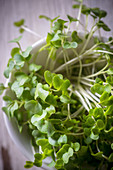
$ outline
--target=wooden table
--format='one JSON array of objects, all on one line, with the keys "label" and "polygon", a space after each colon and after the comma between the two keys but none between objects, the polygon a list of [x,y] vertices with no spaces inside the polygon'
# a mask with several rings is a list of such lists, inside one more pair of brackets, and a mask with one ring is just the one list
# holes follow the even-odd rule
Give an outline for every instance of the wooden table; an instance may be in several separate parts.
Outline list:
[{"label": "wooden table", "polygon": [[[23,17],[26,21],[26,25],[33,30],[39,34],[43,37],[47,35],[47,33],[49,30],[49,24],[47,21],[38,19],[40,18],[37,17],[42,14],[46,15],[52,18],[53,18],[59,15],[62,17],[60,18],[66,19],[66,14],[68,14],[77,17],[77,12],[73,9],[71,7],[74,2],[73,0],[0,0],[0,82],[4,82],[6,81],[4,77],[3,76],[3,71],[6,67],[7,61],[10,57],[10,52],[14,44],[9,44],[8,41],[14,39],[14,38],[19,36],[19,34],[18,29],[13,26],[13,22],[19,20]],[[2,112],[2,98],[0,98],[0,170],[24,170],[24,166],[26,159],[14,144],[9,136],[4,123]],[[85,3],[92,7],[100,7],[101,9],[105,9],[108,13],[108,15],[105,20],[105,21],[110,27],[113,31],[113,0],[89,0],[85,0]],[[33,35],[26,32],[23,37],[22,42],[21,40],[22,48],[24,49],[29,45],[31,45],[38,40],[39,40],[39,37],[33,36]],[[109,33],[101,32],[105,36],[109,35]],[[42,168],[39,168],[33,167],[32,170],[40,169]],[[83,23],[84,21],[84,17],[82,17]],[[73,28],[75,28],[75,25],[73,25]],[[89,19],[91,24],[92,21]],[[81,26],[80,29],[82,29]]]}]

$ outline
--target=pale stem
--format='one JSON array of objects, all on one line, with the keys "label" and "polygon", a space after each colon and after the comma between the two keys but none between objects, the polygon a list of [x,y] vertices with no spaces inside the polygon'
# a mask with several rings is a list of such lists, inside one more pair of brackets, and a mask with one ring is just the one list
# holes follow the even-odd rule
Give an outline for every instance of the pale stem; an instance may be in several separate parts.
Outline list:
[{"label": "pale stem", "polygon": [[21,28],[30,33],[38,37],[38,38],[42,38],[42,36],[41,36],[35,32],[28,28],[24,26],[21,26]]}]

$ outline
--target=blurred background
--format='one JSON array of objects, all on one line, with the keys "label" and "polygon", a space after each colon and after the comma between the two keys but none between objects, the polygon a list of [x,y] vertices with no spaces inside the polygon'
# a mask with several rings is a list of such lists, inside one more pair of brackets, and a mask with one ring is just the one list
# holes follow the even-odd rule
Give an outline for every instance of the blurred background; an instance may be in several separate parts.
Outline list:
[{"label": "blurred background", "polygon": [[[39,19],[38,16],[41,15],[46,15],[49,17],[53,18],[59,15],[62,19],[66,19],[66,15],[68,14],[74,17],[77,17],[77,10],[73,9],[72,10],[72,5],[75,4],[75,0],[0,0],[0,82],[1,82],[5,83],[5,79],[3,75],[3,72],[7,64],[7,62],[10,57],[10,53],[11,49],[16,45],[12,43],[8,43],[8,41],[18,37],[20,35],[19,30],[18,28],[14,27],[13,23],[20,20],[21,18],[25,19],[25,25],[26,25],[32,30],[40,35],[40,37],[31,34],[27,32],[24,32],[23,37],[21,41],[22,49],[24,50],[27,46],[31,45],[40,39],[46,36],[48,31],[49,31],[49,22],[43,19]],[[18,149],[12,141],[7,132],[3,118],[2,109],[2,97],[0,97],[0,170],[24,170],[24,166],[26,159]],[[113,0],[84,0],[84,4],[88,5],[90,7],[99,7],[104,10],[106,10],[108,14],[106,18],[104,20],[107,25],[111,28],[111,32],[105,33],[107,32],[102,31],[102,35],[105,36],[113,36]],[[91,27],[92,21],[90,17],[89,20],[89,28]],[[74,29],[76,26],[74,23],[70,29]],[[84,25],[84,16],[81,16],[81,18]],[[30,169],[34,170],[38,169],[41,170],[41,168],[34,168],[36,167]],[[82,30],[82,27],[79,27],[79,30]]]}]

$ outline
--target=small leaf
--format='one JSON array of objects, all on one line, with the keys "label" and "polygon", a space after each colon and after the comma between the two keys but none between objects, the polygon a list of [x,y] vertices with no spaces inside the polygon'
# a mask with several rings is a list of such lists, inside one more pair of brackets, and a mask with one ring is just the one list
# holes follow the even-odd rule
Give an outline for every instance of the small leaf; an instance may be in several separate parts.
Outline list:
[{"label": "small leaf", "polygon": [[5,87],[3,83],[0,83],[0,96],[6,88]]},{"label": "small leaf", "polygon": [[99,160],[103,159],[102,154],[103,156],[103,152],[99,152],[95,154],[93,153],[90,154],[95,157],[95,158]]},{"label": "small leaf", "polygon": [[113,162],[113,153],[111,153],[108,159],[110,161],[108,162]]},{"label": "small leaf", "polygon": [[44,72],[44,76],[45,80],[50,86],[51,88],[52,86],[52,81],[54,74],[47,70],[47,71]]},{"label": "small leaf", "polygon": [[14,111],[18,109],[18,104],[16,100],[12,105],[10,109],[11,114],[12,118],[14,115]]},{"label": "small leaf", "polygon": [[104,129],[105,125],[103,121],[100,119],[98,119],[97,122],[96,122],[99,129],[100,130]]},{"label": "small leaf", "polygon": [[35,99],[38,97],[40,97],[44,102],[45,100],[49,94],[49,91],[43,89],[43,87],[41,83],[38,83],[36,87],[35,94]]},{"label": "small leaf", "polygon": [[58,144],[57,140],[54,139],[50,137],[48,139],[49,143],[53,146],[57,146]]},{"label": "small leaf", "polygon": [[46,108],[47,114],[48,112],[50,116],[51,115],[55,113],[55,107],[52,105],[50,105],[50,106]]},{"label": "small leaf", "polygon": [[16,72],[15,75],[16,78],[19,83],[19,86],[21,86],[25,84],[29,79],[29,78],[25,73],[21,72]]},{"label": "small leaf", "polygon": [[24,21],[25,23],[24,19],[22,19],[16,22],[14,22],[14,24],[16,27],[20,27],[20,26],[24,25]]},{"label": "small leaf", "polygon": [[19,54],[15,54],[14,57],[14,61],[15,59],[16,65],[17,65],[21,67],[23,67],[25,62],[23,57]]},{"label": "small leaf", "polygon": [[41,146],[43,152],[46,148],[51,149],[51,145],[49,144],[48,139],[40,139],[36,141],[37,145]]},{"label": "small leaf", "polygon": [[79,151],[80,147],[80,145],[77,141],[76,143],[73,143],[73,147],[76,152]]},{"label": "small leaf", "polygon": [[76,48],[78,46],[77,42],[68,42],[68,41],[64,43],[63,46],[64,49]]},{"label": "small leaf", "polygon": [[69,160],[70,157],[73,156],[73,149],[70,147],[69,146],[68,152],[64,153],[62,157],[63,160],[65,164],[67,164]]},{"label": "small leaf", "polygon": [[49,21],[51,21],[51,18],[44,15],[40,15],[39,18],[41,19],[45,19]]},{"label": "small leaf", "polygon": [[14,48],[11,50],[11,56],[14,57],[14,55],[18,53],[19,55],[20,49],[21,48],[16,48],[18,47]]},{"label": "small leaf", "polygon": [[76,18],[74,18],[69,15],[67,15],[68,18],[70,22],[75,22],[79,20]]},{"label": "small leaf", "polygon": [[53,85],[55,89],[59,90],[60,89],[63,82],[63,80],[57,75],[53,77]]},{"label": "small leaf", "polygon": [[99,139],[99,135],[96,135],[92,132],[90,136],[90,138],[94,140],[98,140]]},{"label": "small leaf", "polygon": [[19,98],[21,96],[23,92],[24,88],[19,86],[19,82],[17,81],[16,80],[13,84],[12,83],[11,90],[15,92],[17,97]]},{"label": "small leaf", "polygon": [[32,71],[35,72],[39,71],[42,67],[41,65],[37,65],[33,63],[29,65],[29,71],[32,72]]},{"label": "small leaf", "polygon": [[23,53],[22,51],[22,56],[25,58],[27,58],[32,50],[32,46],[31,46],[27,47],[27,48]]},{"label": "small leaf", "polygon": [[32,114],[36,114],[41,115],[42,113],[42,107],[39,102],[34,100],[29,100],[31,101],[26,101],[24,106],[26,110],[31,112]]},{"label": "small leaf", "polygon": [[62,95],[60,97],[60,101],[63,103],[67,103],[65,104],[71,103],[71,102],[70,98],[64,95]]},{"label": "small leaf", "polygon": [[67,141],[67,136],[65,135],[60,135],[59,139],[58,140],[58,144],[65,143],[66,145]]},{"label": "small leaf", "polygon": [[31,121],[32,124],[37,126],[38,121],[39,121],[44,118],[46,118],[44,117],[48,114],[47,113],[44,109],[43,112],[41,116],[38,114],[36,114],[32,116]]},{"label": "small leaf", "polygon": [[19,43],[20,39],[21,41],[22,36],[18,36],[20,37],[13,39],[15,40],[8,41],[11,43],[15,42],[13,43]]},{"label": "small leaf", "polygon": [[26,165],[25,163],[24,168],[28,168],[26,169],[31,168],[33,167],[33,162],[29,161],[26,161]]},{"label": "small leaf", "polygon": [[107,70],[107,74],[112,75],[113,73],[113,68],[110,68]]},{"label": "small leaf", "polygon": [[113,142],[111,145],[111,149],[113,150]]}]

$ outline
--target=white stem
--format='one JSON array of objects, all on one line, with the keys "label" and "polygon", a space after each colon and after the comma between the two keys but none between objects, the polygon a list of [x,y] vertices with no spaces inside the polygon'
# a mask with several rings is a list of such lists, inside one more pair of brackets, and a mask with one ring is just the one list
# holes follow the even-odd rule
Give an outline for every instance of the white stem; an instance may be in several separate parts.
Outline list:
[{"label": "white stem", "polygon": [[28,28],[24,26],[21,26],[21,28],[30,33],[38,37],[38,38],[42,38],[42,36],[41,36],[35,32]]},{"label": "white stem", "polygon": [[113,55],[113,53],[108,51],[100,50],[92,50],[95,52],[99,52],[109,54]]},{"label": "white stem", "polygon": [[92,85],[91,84],[84,81],[80,80],[81,83],[86,85],[90,87],[94,86]]},{"label": "white stem", "polygon": [[76,23],[76,29],[78,29],[79,22],[81,14],[82,6],[83,2],[81,2],[79,10],[78,17],[77,16],[78,21]]},{"label": "white stem", "polygon": [[99,98],[98,98],[87,89],[86,90],[98,103],[100,102]]},{"label": "white stem", "polygon": [[86,110],[89,112],[89,109],[86,103],[80,93],[76,90],[74,91],[77,96],[79,97],[81,102]]},{"label": "white stem", "polygon": [[84,107],[82,105],[77,111],[72,114],[71,113],[71,118],[76,118],[74,117],[78,116],[78,114],[82,111]]}]

